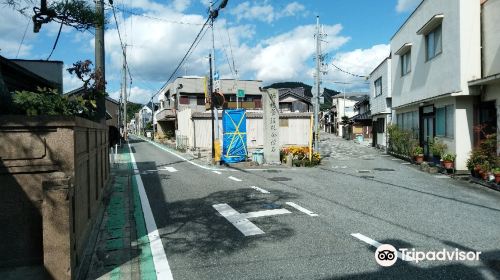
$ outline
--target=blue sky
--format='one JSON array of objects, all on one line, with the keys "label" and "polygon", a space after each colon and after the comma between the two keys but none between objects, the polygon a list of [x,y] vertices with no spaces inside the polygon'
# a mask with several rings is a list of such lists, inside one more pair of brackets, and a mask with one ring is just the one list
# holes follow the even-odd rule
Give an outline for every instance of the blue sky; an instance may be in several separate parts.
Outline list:
[{"label": "blue sky", "polygon": [[[317,14],[328,37],[322,47],[327,55],[326,63],[336,65],[347,71],[365,76],[388,55],[390,38],[418,4],[421,0],[297,0],[293,1],[277,0],[229,0],[227,7],[221,11],[215,25],[216,63],[222,77],[233,78],[227,60],[234,61],[241,79],[261,79],[264,85],[279,81],[299,81],[312,84],[315,47],[314,32]],[[122,38],[128,45],[128,61],[133,78],[130,100],[145,103],[167,80],[197,34],[207,16],[208,0],[114,0]],[[46,59],[52,48],[59,26],[54,23],[44,25],[38,34],[33,33],[29,19],[6,7],[2,7],[0,21],[0,55],[10,58],[31,59]],[[51,59],[64,61],[65,69],[78,60],[94,59],[93,34],[89,32],[79,32],[69,27],[64,27],[61,37]],[[115,23],[111,11],[107,5],[106,58],[107,91],[113,97],[118,98],[120,86],[121,51]],[[207,58],[211,45],[211,34],[209,30],[177,75],[205,75],[209,72]],[[339,90],[345,88],[352,91],[367,90],[366,82],[330,67],[324,77],[324,86]],[[64,89],[68,91],[81,85],[79,81],[64,72]],[[350,84],[340,84],[332,82],[344,82]],[[26,29],[26,37],[21,40]]]}]

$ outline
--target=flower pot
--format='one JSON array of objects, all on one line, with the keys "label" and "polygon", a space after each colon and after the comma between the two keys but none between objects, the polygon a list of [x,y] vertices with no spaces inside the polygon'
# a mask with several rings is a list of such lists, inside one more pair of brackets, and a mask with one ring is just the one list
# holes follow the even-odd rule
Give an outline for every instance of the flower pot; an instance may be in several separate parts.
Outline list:
[{"label": "flower pot", "polygon": [[443,161],[444,168],[447,169],[452,169],[453,167],[453,161]]},{"label": "flower pot", "polygon": [[496,173],[498,174],[495,174],[495,180],[496,184],[500,184],[500,173]]},{"label": "flower pot", "polygon": [[422,163],[424,159],[424,155],[420,154],[415,156],[415,160],[417,164],[421,164]]}]

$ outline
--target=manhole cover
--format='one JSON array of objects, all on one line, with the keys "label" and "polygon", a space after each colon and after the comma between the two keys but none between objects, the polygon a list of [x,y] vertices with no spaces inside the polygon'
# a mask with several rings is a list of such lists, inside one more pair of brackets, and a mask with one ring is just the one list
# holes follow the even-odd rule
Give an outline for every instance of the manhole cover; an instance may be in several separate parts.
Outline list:
[{"label": "manhole cover", "polygon": [[394,169],[386,168],[374,168],[374,170],[379,171],[396,171]]},{"label": "manhole cover", "polygon": [[367,179],[372,179],[375,177],[373,176],[368,176],[364,175],[366,176],[360,176],[360,178]]},{"label": "manhole cover", "polygon": [[268,180],[273,181],[289,181],[292,179],[285,177],[274,177],[272,178],[268,178]]}]

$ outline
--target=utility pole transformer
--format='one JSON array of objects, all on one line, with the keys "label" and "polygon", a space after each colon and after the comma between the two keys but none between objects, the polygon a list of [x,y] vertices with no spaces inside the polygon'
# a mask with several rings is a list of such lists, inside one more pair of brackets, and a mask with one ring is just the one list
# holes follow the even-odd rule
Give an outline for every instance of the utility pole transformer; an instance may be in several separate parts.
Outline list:
[{"label": "utility pole transformer", "polygon": [[[105,83],[105,58],[104,35],[104,5],[103,0],[96,0],[96,12],[99,18],[96,25],[95,36],[95,70],[101,75],[97,76],[102,80],[97,81],[97,90],[102,93],[106,92]],[[101,123],[106,124],[106,119],[105,96],[101,93],[96,101],[97,105],[97,118]]]}]

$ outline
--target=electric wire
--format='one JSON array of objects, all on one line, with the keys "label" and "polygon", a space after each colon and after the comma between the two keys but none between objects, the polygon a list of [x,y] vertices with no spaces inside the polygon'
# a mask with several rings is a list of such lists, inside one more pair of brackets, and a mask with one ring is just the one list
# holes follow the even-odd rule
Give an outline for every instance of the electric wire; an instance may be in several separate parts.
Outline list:
[{"label": "electric wire", "polygon": [[333,66],[338,70],[344,73],[355,77],[361,78],[365,78],[368,76],[364,75],[360,75],[352,73],[341,68],[332,63],[330,64]]},{"label": "electric wire", "polygon": [[27,31],[28,28],[32,19],[30,18],[28,18],[28,22],[25,29],[24,33],[22,37],[22,39],[20,43],[17,51],[16,58],[17,59],[20,52],[20,50],[24,42],[24,41]]},{"label": "electric wire", "polygon": [[[118,7],[114,7],[118,10],[125,13],[133,15],[150,19],[164,22],[176,24],[187,25],[195,25],[200,26],[205,24],[200,23],[196,23],[180,21],[170,20],[158,17],[148,15],[139,13],[128,9]],[[108,5],[110,4],[105,4]]]},{"label": "electric wire", "polygon": [[52,55],[57,45],[58,41],[59,40],[63,25],[63,22],[61,22],[59,30],[55,41],[53,45],[53,47],[49,55],[46,60],[48,61]]},{"label": "electric wire", "polygon": [[124,58],[127,71],[130,77],[131,83],[133,78],[130,72],[128,64],[126,57],[126,53],[125,46],[122,40],[118,23],[115,10],[114,5],[111,5],[113,13],[114,20],[116,25],[118,35],[122,51]]}]

